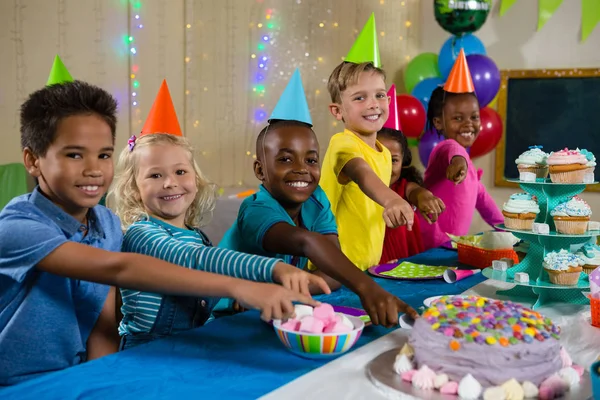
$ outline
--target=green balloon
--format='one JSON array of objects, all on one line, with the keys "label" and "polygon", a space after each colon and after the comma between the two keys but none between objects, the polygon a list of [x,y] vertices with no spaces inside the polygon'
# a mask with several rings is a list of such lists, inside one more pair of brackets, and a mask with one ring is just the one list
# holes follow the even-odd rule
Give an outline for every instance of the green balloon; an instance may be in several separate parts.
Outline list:
[{"label": "green balloon", "polygon": [[434,5],[435,17],[437,22],[443,29],[452,34],[459,36],[477,31],[485,22],[492,7],[492,0],[435,0]]},{"label": "green balloon", "polygon": [[438,55],[433,53],[421,53],[408,63],[404,73],[404,82],[407,93],[411,93],[414,87],[421,81],[428,78],[441,76],[438,66]]}]

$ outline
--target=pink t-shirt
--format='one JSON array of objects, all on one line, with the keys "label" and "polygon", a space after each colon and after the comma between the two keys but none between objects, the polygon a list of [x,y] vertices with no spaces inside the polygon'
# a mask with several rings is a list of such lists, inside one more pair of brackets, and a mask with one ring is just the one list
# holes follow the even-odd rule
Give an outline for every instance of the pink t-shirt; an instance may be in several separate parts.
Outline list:
[{"label": "pink t-shirt", "polygon": [[[485,221],[492,226],[503,223],[504,218],[499,208],[480,181],[483,170],[476,170],[465,148],[452,139],[446,139],[437,145],[433,150],[430,156],[428,165],[424,175],[424,186],[443,201],[446,206],[445,212],[441,213],[437,222],[431,225],[423,219],[420,225],[425,250],[436,247],[450,240],[446,233],[457,235],[465,235],[469,232],[475,208]],[[461,156],[465,158],[468,166],[467,175],[464,181],[457,186],[446,178],[446,170],[454,156]]]}]

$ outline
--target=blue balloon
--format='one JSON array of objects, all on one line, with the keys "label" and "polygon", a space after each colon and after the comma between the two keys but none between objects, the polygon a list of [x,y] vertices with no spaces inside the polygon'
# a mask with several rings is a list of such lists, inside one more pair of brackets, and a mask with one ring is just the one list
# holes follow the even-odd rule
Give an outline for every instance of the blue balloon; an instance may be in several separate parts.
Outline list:
[{"label": "blue balloon", "polygon": [[463,48],[466,56],[477,54],[486,55],[486,50],[482,42],[475,36],[471,34],[468,34],[461,37],[451,36],[443,45],[440,50],[438,58],[438,64],[439,70],[443,79],[447,79],[447,78],[462,47]]},{"label": "blue balloon", "polygon": [[428,105],[430,100],[431,94],[436,87],[444,83],[444,80],[438,77],[431,77],[433,78],[428,78],[421,81],[415,86],[411,94],[421,102],[426,110],[428,109]]}]

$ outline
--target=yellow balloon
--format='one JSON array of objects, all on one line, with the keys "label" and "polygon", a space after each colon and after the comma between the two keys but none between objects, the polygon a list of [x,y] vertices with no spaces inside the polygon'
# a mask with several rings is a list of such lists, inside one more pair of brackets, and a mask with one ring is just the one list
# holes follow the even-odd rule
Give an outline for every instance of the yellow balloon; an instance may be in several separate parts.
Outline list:
[{"label": "yellow balloon", "polygon": [[497,111],[498,111],[498,93],[494,98],[487,106]]}]

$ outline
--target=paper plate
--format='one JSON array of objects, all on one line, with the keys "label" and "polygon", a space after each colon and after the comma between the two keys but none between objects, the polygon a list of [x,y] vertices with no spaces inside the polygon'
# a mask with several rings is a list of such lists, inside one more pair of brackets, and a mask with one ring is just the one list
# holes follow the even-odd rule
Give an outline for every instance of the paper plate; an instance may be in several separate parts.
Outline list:
[{"label": "paper plate", "polygon": [[383,264],[369,268],[368,271],[373,275],[381,278],[403,280],[418,280],[439,279],[443,279],[443,274],[448,269],[455,269],[455,267],[436,266],[432,266],[420,264],[402,265],[404,263],[398,264],[393,264]]},{"label": "paper plate", "polygon": [[431,307],[432,302],[442,297],[446,296],[457,297],[462,297],[467,298],[470,296],[468,295],[462,295],[459,294],[455,295],[442,295],[430,297],[424,300],[423,303],[427,308]]}]

